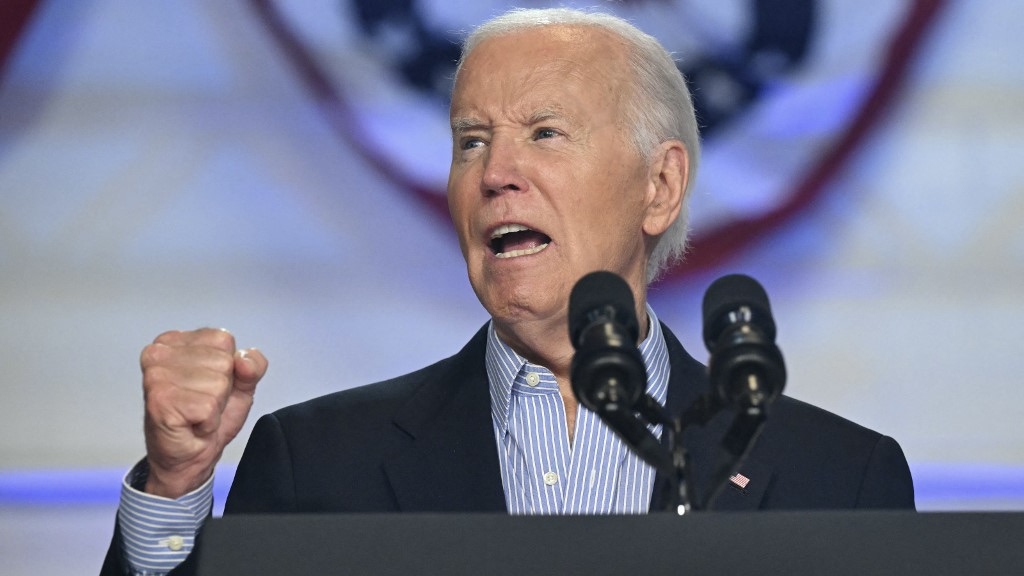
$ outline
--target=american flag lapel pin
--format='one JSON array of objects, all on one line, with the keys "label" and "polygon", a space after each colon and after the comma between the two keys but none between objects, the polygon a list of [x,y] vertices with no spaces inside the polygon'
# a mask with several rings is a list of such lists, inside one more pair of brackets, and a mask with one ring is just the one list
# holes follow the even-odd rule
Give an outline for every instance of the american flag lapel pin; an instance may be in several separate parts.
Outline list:
[{"label": "american flag lapel pin", "polygon": [[747,486],[750,481],[750,479],[743,475],[738,473],[729,478],[730,483],[743,491]]}]

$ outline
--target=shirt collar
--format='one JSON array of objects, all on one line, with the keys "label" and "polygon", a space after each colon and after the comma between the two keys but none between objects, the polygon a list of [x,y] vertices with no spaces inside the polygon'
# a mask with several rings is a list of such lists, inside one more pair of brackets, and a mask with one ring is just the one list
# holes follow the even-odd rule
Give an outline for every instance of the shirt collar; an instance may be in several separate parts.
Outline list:
[{"label": "shirt collar", "polygon": [[[535,373],[545,381],[554,379],[553,374],[546,368],[529,362],[518,354],[498,337],[492,321],[488,326],[488,332],[485,359],[490,391],[493,421],[501,432],[507,432],[513,385],[518,380],[526,381],[527,376],[531,373]],[[644,361],[648,377],[647,393],[661,405],[665,404],[667,393],[670,367],[667,347],[660,323],[649,303],[646,307],[649,322],[648,336],[638,346]],[[581,410],[587,409],[581,406]]]}]

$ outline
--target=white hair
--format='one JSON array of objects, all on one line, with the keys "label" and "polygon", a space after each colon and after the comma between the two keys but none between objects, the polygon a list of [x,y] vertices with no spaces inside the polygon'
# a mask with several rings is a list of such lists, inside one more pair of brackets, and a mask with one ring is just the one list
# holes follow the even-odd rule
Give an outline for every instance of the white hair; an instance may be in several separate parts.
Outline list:
[{"label": "white hair", "polygon": [[609,14],[564,8],[515,9],[486,22],[471,32],[465,41],[456,71],[456,78],[470,52],[483,40],[519,31],[552,25],[562,25],[599,28],[612,33],[624,41],[629,49],[629,64],[634,76],[635,91],[626,102],[626,121],[633,126],[631,142],[644,162],[650,162],[657,147],[663,142],[674,139],[682,142],[688,154],[689,167],[684,189],[685,194],[678,218],[658,239],[648,261],[647,280],[651,283],[684,255],[687,245],[689,192],[694,181],[700,153],[700,143],[697,122],[690,94],[683,76],[672,57],[655,38],[641,31],[624,19]]}]

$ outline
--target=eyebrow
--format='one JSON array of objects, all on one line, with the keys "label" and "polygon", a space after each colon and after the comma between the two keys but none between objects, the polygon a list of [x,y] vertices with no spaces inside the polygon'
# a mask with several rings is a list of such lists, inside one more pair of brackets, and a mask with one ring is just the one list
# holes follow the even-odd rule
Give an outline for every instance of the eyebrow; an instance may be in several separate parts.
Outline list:
[{"label": "eyebrow", "polygon": [[563,110],[558,107],[547,107],[534,111],[530,116],[529,120],[530,124],[535,124],[554,119],[568,119],[568,117]]},{"label": "eyebrow", "polygon": [[472,118],[453,118],[451,121],[451,131],[454,133],[459,133],[475,129],[482,129],[487,127],[486,123],[478,119]]},{"label": "eyebrow", "polygon": [[[559,119],[572,120],[558,107],[545,107],[532,112],[528,119],[528,124],[532,125],[554,119]],[[459,133],[472,130],[486,129],[491,126],[484,121],[474,118],[470,118],[456,117],[451,120],[451,129],[453,133]]]}]

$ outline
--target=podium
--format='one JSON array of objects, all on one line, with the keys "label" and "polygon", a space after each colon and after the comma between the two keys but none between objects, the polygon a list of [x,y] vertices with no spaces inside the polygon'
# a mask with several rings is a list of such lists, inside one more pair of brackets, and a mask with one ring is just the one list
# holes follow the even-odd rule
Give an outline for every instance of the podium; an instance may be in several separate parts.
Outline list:
[{"label": "podium", "polygon": [[210,520],[202,532],[198,567],[200,576],[250,575],[361,574],[387,575],[438,574],[442,575],[663,574],[905,575],[1024,574],[1024,513],[922,513],[887,511],[694,513],[681,517],[668,514],[637,516],[511,516],[495,514],[241,515]]}]

